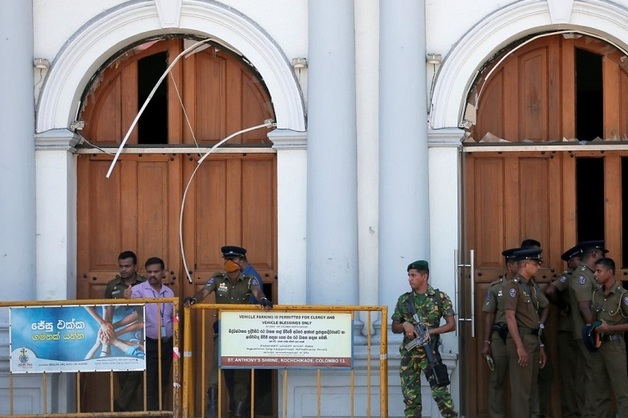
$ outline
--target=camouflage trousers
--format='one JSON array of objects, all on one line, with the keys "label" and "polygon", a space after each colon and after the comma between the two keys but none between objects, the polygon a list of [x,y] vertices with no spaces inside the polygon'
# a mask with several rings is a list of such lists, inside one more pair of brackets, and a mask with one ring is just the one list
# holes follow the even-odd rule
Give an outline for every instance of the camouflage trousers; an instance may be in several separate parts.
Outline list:
[{"label": "camouflage trousers", "polygon": [[[417,347],[409,352],[403,350],[401,353],[401,364],[400,369],[401,387],[405,405],[405,417],[421,417],[422,408],[421,389],[421,370],[425,371],[429,364],[423,347]],[[437,405],[443,418],[458,417],[458,413],[454,410],[453,401],[447,387],[437,387],[432,374],[427,380],[430,385],[433,398]]]}]

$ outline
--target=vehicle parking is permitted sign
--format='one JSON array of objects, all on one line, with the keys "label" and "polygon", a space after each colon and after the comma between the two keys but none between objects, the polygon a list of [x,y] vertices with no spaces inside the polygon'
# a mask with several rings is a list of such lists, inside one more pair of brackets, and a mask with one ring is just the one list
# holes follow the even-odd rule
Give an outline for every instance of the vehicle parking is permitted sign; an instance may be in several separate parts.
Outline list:
[{"label": "vehicle parking is permitted sign", "polygon": [[221,313],[220,338],[220,366],[227,368],[351,368],[353,347],[352,334],[352,317],[350,313],[327,312],[253,312],[249,311],[239,312],[227,311]]}]

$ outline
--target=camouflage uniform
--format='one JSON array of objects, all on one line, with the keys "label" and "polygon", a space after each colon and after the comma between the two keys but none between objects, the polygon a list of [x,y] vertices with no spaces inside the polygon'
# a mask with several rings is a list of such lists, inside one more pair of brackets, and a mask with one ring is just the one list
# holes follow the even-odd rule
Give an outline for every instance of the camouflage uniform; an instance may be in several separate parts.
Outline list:
[{"label": "camouflage uniform", "polygon": [[[627,367],[626,348],[624,341],[624,332],[618,333],[601,334],[602,343],[598,351],[592,354],[602,360],[594,365],[592,375],[595,386],[600,388],[601,392],[607,394],[602,405],[597,403],[596,407],[605,409],[611,404],[610,387],[614,391],[617,407],[617,417],[622,418],[628,417],[628,376],[626,372]],[[603,320],[610,325],[626,324],[628,316],[628,291],[622,287],[621,283],[616,282],[607,295],[602,287],[594,292],[592,298],[592,308],[597,314],[597,320]]]},{"label": "camouflage uniform", "polygon": [[[245,304],[249,303],[249,297],[254,289],[260,289],[261,284],[256,277],[242,274],[233,282],[229,279],[228,273],[218,273],[211,277],[204,288],[211,292],[215,292],[217,304]],[[235,369],[230,371],[225,370],[225,379],[228,383],[233,378],[233,393],[230,393],[231,400],[235,402],[247,402],[249,394],[250,369]],[[214,338],[213,366],[210,375],[210,386],[218,386],[218,361],[219,335],[216,331]],[[226,376],[232,372],[233,376]]]},{"label": "camouflage uniform", "polygon": [[[430,329],[440,326],[440,318],[454,315],[453,308],[450,298],[444,293],[436,290],[428,285],[426,294],[419,294],[412,292],[405,293],[399,297],[392,319],[401,323],[406,322],[414,323],[413,316],[408,307],[408,301],[413,301],[417,312],[422,321],[427,324]],[[423,347],[419,346],[409,351],[404,347],[411,340],[405,337],[400,347],[401,360],[400,373],[402,393],[405,401],[405,417],[421,417],[422,406],[420,376],[421,370],[425,371],[428,365],[427,356]],[[453,401],[447,387],[437,387],[433,376],[427,380],[431,388],[432,395],[443,417],[459,417],[453,406]],[[432,342],[437,348],[438,337],[432,337]],[[438,350],[434,350],[437,357],[440,357]]]},{"label": "camouflage uniform", "polygon": [[507,327],[505,322],[505,318],[503,304],[503,286],[507,279],[503,277],[490,284],[486,294],[485,302],[482,311],[488,313],[495,313],[495,317],[490,339],[492,356],[494,363],[494,369],[490,375],[488,389],[488,405],[491,418],[502,418],[506,416],[504,409],[504,398],[505,380],[508,369],[508,357],[506,349],[506,343]]}]

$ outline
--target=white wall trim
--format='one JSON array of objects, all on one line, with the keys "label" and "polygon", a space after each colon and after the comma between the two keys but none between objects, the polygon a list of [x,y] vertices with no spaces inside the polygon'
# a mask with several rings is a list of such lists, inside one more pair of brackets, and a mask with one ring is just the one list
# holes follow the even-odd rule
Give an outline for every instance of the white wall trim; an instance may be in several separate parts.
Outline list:
[{"label": "white wall trim", "polygon": [[628,49],[628,26],[626,22],[628,18],[628,9],[605,0],[574,1],[569,21],[559,25],[554,24],[547,1],[525,0],[510,4],[483,19],[464,35],[445,58],[438,73],[432,99],[432,111],[430,117],[430,126],[434,129],[459,127],[465,106],[467,91],[484,62],[497,51],[515,40],[530,34],[551,30],[562,30],[571,29],[607,40],[624,50]]},{"label": "white wall trim", "polygon": [[[154,1],[135,0],[107,10],[82,26],[67,42],[53,61],[39,99],[36,132],[44,132],[51,129],[67,128],[76,115],[80,97],[90,78],[106,60],[123,47],[146,37],[164,33]],[[233,8],[211,0],[187,0],[182,4],[178,28],[173,28],[178,32],[207,36],[227,46],[231,46],[250,61],[261,75],[270,93],[275,108],[277,127],[300,131],[305,131],[305,111],[301,91],[288,59],[274,40],[262,28],[247,17]]]}]

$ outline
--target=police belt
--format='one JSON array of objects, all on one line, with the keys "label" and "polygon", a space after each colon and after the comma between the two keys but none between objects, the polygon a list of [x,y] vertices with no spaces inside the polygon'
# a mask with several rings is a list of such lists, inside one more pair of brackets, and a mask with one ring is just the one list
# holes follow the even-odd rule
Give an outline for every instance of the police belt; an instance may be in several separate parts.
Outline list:
[{"label": "police belt", "polygon": [[522,335],[533,335],[538,336],[539,332],[539,330],[538,328],[534,328],[518,327],[519,333]]},{"label": "police belt", "polygon": [[602,341],[606,342],[621,341],[623,340],[623,335],[619,334],[604,334],[602,337]]}]

